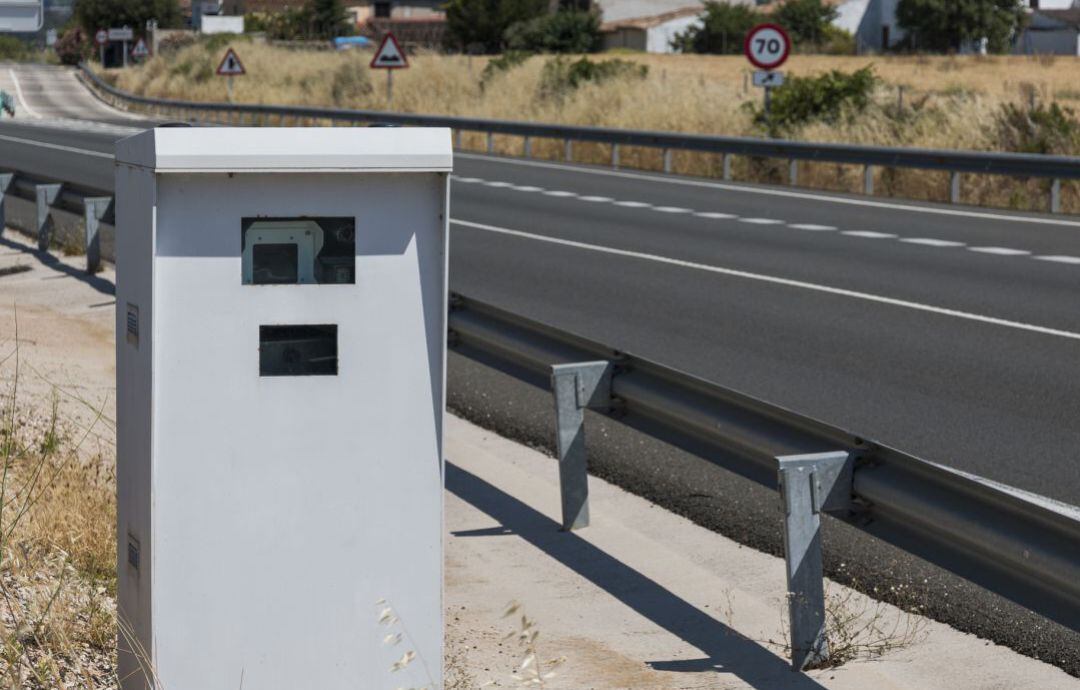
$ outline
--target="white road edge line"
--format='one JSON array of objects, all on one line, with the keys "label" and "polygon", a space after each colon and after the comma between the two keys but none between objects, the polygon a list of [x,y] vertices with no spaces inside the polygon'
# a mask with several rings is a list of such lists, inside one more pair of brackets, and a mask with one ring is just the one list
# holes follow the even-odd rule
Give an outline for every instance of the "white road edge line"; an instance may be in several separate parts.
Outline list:
[{"label": "white road edge line", "polygon": [[0,140],[23,144],[35,145],[44,148],[110,159],[114,159],[114,154],[80,148],[49,143],[34,139],[28,139],[4,135],[0,135]]},{"label": "white road edge line", "polygon": [[14,85],[17,97],[24,110],[33,118],[40,119],[41,116],[32,109],[25,100],[18,78],[13,68],[9,68],[9,73]]},{"label": "white road edge line", "polygon": [[584,174],[601,175],[688,186],[702,187],[737,192],[768,195],[869,207],[913,212],[1038,224],[1080,227],[1080,221],[1051,218],[1007,215],[985,212],[927,207],[843,197],[822,195],[761,187],[745,186],[645,173],[626,172],[529,160],[520,160],[455,151],[454,157],[513,165],[520,165],[570,171]]},{"label": "white road edge line", "polygon": [[1008,328],[1080,341],[1080,333],[1019,322],[909,301],[824,285],[727,268],[650,254],[540,235],[522,231],[461,220],[451,219],[451,224],[526,239],[618,256],[637,259],[746,279],[840,296],[899,307]]}]

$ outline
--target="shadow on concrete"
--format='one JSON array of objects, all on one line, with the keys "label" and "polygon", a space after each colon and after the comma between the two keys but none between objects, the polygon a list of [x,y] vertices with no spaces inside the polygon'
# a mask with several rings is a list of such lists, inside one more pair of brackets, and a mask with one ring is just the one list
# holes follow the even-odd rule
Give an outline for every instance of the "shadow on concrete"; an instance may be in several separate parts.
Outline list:
[{"label": "shadow on concrete", "polygon": [[65,275],[63,276],[51,276],[44,279],[57,279],[65,276],[77,279],[87,284],[98,292],[111,296],[115,295],[115,287],[114,283],[104,278],[86,273],[86,271],[67,265],[51,254],[47,252],[25,246],[0,235],[0,246],[16,250],[12,255],[16,253],[26,256],[33,256],[41,263]]},{"label": "shadow on concrete", "polygon": [[666,589],[662,586],[573,533],[562,532],[558,523],[464,469],[446,462],[446,488],[455,495],[499,522],[501,527],[463,532],[460,536],[501,536],[510,531],[602,589],[622,603],[707,655],[706,659],[659,661],[649,663],[655,669],[698,673],[709,670],[732,675],[749,685],[760,690],[772,689],[823,690],[823,686],[804,674],[791,672],[789,663],[755,641],[745,637]]}]

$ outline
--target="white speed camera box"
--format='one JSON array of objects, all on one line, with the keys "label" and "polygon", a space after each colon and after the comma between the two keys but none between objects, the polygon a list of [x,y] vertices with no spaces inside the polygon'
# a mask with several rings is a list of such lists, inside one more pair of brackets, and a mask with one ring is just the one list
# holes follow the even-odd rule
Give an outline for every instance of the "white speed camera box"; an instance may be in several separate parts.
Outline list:
[{"label": "white speed camera box", "polygon": [[[124,690],[155,687],[182,690],[298,690],[347,690],[442,686],[442,439],[444,400],[448,179],[453,157],[449,130],[421,128],[157,128],[117,143],[117,280],[119,675]],[[416,658],[399,671],[390,667],[410,651]],[[400,643],[384,638],[407,629]]]}]

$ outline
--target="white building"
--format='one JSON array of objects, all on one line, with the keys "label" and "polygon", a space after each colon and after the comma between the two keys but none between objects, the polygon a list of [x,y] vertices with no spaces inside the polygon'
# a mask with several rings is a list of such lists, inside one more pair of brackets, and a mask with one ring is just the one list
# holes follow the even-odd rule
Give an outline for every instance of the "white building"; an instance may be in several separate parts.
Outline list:
[{"label": "white building", "polygon": [[604,22],[600,28],[603,39],[603,49],[608,50],[619,48],[655,53],[669,53],[674,52],[670,44],[677,34],[684,33],[691,25],[700,25],[703,10],[699,5],[675,10],[658,15],[632,18]]},{"label": "white building", "polygon": [[1080,55],[1080,8],[1062,9],[1040,9],[1032,12],[1027,25],[1014,46],[1014,52],[1020,54],[1031,54]]}]

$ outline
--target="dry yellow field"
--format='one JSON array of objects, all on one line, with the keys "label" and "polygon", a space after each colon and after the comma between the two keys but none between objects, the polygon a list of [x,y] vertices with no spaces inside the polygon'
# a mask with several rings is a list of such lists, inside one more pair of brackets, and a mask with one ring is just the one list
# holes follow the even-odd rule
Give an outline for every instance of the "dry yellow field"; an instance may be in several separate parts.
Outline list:
[{"label": "dry yellow field", "polygon": [[[649,66],[646,78],[620,78],[553,96],[540,89],[543,67],[552,57],[538,56],[482,82],[482,75],[489,58],[424,54],[410,57],[411,68],[395,73],[393,109],[411,112],[761,137],[748,105],[761,103],[761,91],[748,85],[750,65],[740,56],[650,55],[628,53],[612,56]],[[794,139],[935,148],[1001,150],[1000,114],[1003,104],[1057,103],[1080,106],[1080,59],[1067,57],[981,56],[796,56],[783,69],[792,74],[805,75],[836,69],[851,71],[871,64],[882,81],[868,110],[833,123],[813,122],[787,134]],[[235,46],[249,73],[236,79],[235,99],[242,102],[317,105],[371,109],[386,108],[385,77],[368,69],[369,53],[298,51],[240,40]],[[212,74],[226,47],[197,44],[153,58],[139,68],[105,73],[118,87],[144,95],[211,101],[226,100],[226,82]],[[965,201],[1018,208],[1044,208],[1047,199],[1045,181],[1015,181],[971,176],[964,179]],[[948,191],[945,175],[921,171],[889,170],[878,172],[877,193],[923,199],[944,199]],[[845,166],[809,164],[800,170],[800,185],[853,191],[861,187],[861,171]],[[736,179],[782,182],[782,165],[741,159],[735,163]],[[705,155],[679,154],[674,161],[678,171],[715,176],[720,162]],[[654,168],[661,164],[658,151],[630,151],[620,154],[624,165]],[[553,158],[562,155],[562,142],[534,142],[533,155]],[[579,146],[575,151],[582,161],[602,162],[609,154],[602,147]],[[1080,209],[1080,193],[1071,182],[1062,190],[1065,210]],[[496,144],[502,152],[519,152],[522,143],[508,138]],[[465,138],[465,146],[481,147],[480,135]]]}]

